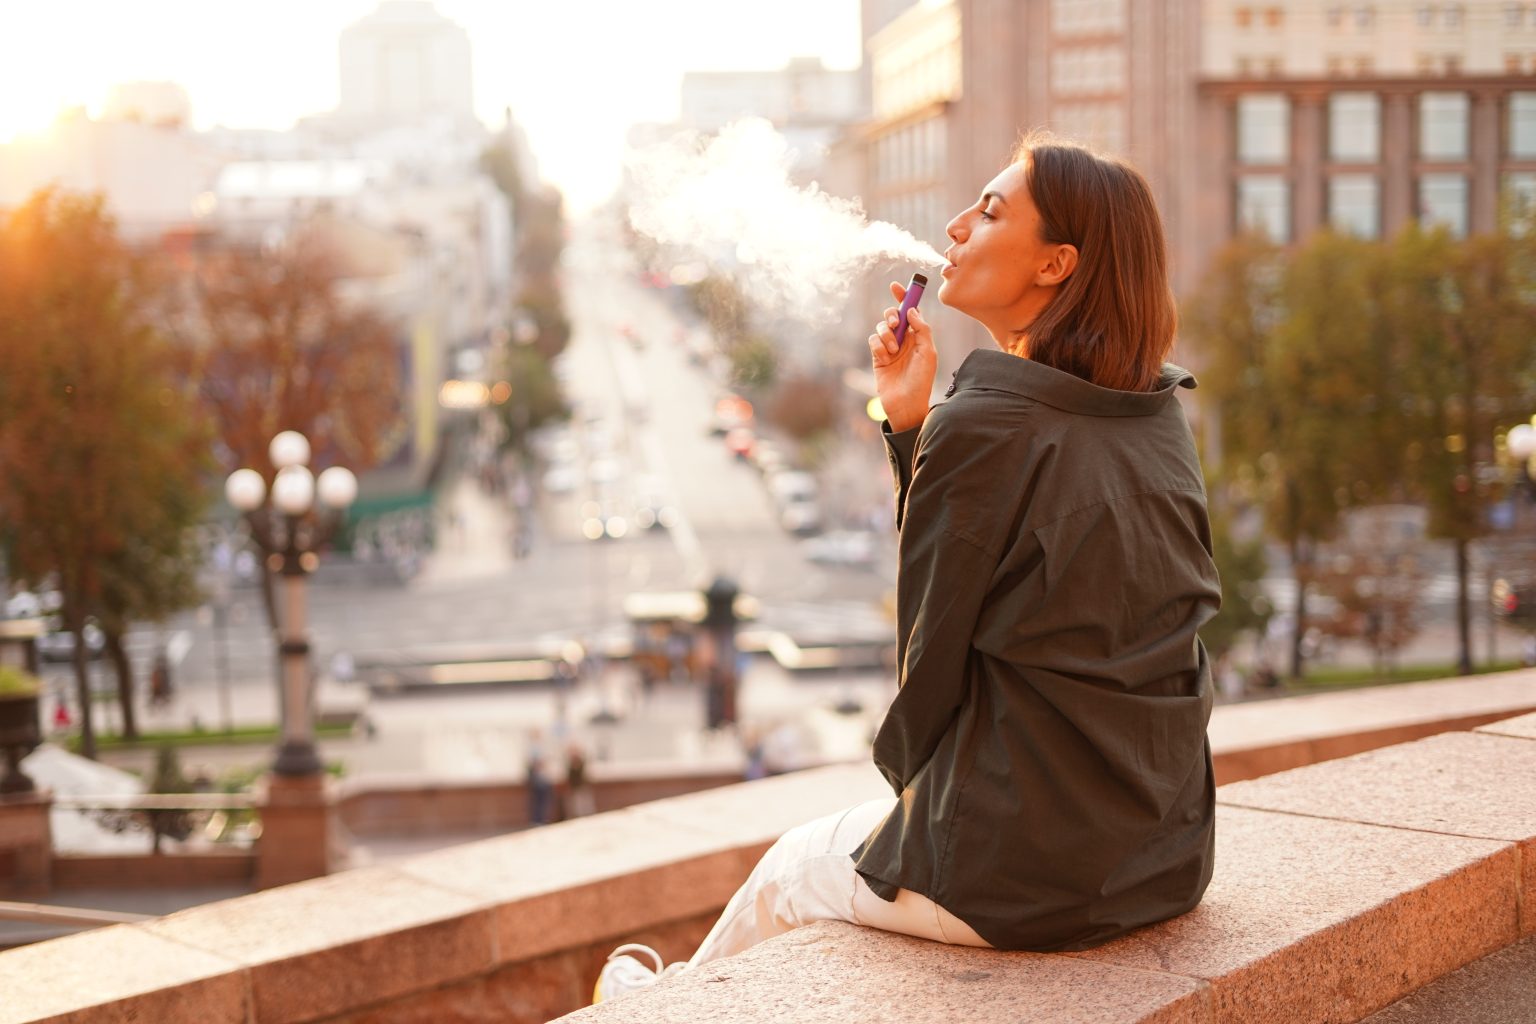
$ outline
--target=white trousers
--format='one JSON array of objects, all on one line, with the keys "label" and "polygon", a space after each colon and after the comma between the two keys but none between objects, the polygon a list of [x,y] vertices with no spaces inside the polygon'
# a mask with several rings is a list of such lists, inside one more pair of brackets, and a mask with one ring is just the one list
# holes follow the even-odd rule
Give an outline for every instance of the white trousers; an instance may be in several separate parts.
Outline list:
[{"label": "white trousers", "polygon": [[893,903],[879,898],[855,870],[851,854],[896,806],[895,796],[865,803],[790,829],[768,850],[730,902],[689,963],[695,965],[734,955],[768,938],[816,921],[837,920],[945,943],[981,947],[990,946],[972,928],[926,897],[902,888]]}]

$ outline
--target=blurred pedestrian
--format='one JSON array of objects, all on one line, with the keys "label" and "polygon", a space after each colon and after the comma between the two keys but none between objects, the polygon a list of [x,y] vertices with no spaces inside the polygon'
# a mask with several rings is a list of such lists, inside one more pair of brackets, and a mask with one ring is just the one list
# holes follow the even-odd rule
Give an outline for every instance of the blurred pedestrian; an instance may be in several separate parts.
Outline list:
[{"label": "blurred pedestrian", "polygon": [[566,783],[567,817],[574,818],[592,814],[595,810],[595,797],[588,773],[587,761],[579,744],[573,742],[567,749]]},{"label": "blurred pedestrian", "polygon": [[545,762],[541,735],[536,731],[531,734],[527,760],[525,785],[527,790],[529,823],[536,826],[549,823],[552,817],[553,787]]},{"label": "blurred pedestrian", "polygon": [[163,706],[169,702],[172,694],[170,665],[168,657],[164,650],[157,653],[151,672],[150,681],[150,696],[151,704],[157,707]]}]

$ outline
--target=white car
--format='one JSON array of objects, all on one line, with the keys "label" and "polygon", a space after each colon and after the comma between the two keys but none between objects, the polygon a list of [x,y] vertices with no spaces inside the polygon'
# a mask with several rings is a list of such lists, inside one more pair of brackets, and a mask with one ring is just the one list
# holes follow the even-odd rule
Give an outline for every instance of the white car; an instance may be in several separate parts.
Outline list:
[{"label": "white car", "polygon": [[822,519],[818,503],[814,499],[791,501],[785,504],[780,513],[780,523],[785,530],[796,535],[810,535],[820,532]]},{"label": "white car", "polygon": [[874,565],[876,558],[876,544],[875,535],[867,531],[855,530],[838,530],[804,541],[801,546],[808,559],[819,564],[869,568]]},{"label": "white car", "polygon": [[570,463],[556,463],[548,469],[542,479],[542,486],[547,493],[554,495],[568,494],[576,490],[582,482],[582,475],[578,467]]}]

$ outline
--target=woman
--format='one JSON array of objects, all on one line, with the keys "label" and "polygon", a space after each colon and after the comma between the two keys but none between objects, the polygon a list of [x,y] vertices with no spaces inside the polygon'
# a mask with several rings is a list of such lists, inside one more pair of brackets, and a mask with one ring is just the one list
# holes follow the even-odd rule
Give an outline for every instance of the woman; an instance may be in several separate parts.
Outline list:
[{"label": "woman", "polygon": [[[1213,865],[1213,780],[1206,731],[1212,700],[1211,670],[1196,631],[1216,613],[1220,601],[1199,462],[1176,390],[1196,386],[1191,374],[1164,361],[1174,341],[1175,317],[1160,219],[1145,179],[1126,164],[1038,135],[1024,140],[1010,165],[951,224],[939,300],[984,324],[997,346],[965,357],[941,405],[928,407],[938,359],[930,326],[916,309],[898,346],[894,306],[868,339],[897,489],[899,691],[874,741],[874,761],[897,794],[791,830],[766,854],[689,964],[726,957],[780,931],[832,918],[951,943],[1039,951],[1083,950],[1194,907],[1208,885]],[[623,955],[610,963],[615,980],[655,978]]]}]

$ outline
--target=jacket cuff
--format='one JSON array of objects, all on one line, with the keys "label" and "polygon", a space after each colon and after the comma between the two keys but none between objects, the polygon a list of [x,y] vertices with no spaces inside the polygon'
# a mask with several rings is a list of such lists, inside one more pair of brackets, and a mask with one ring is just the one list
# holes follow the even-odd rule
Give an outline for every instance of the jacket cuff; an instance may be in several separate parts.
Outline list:
[{"label": "jacket cuff", "polygon": [[903,482],[910,479],[919,434],[922,427],[914,427],[897,433],[891,429],[889,421],[882,421],[881,432],[887,448],[888,459],[898,480]]}]

